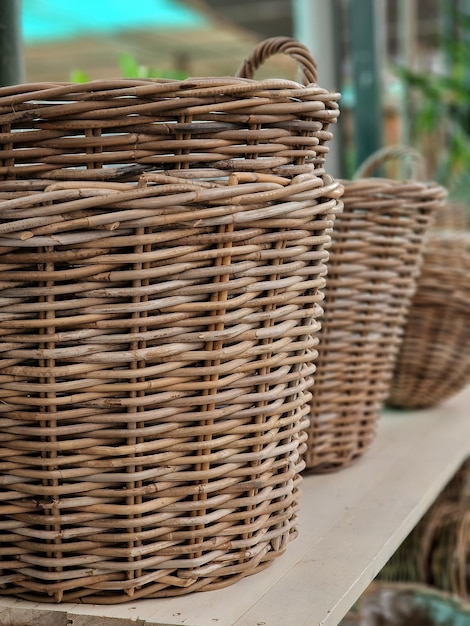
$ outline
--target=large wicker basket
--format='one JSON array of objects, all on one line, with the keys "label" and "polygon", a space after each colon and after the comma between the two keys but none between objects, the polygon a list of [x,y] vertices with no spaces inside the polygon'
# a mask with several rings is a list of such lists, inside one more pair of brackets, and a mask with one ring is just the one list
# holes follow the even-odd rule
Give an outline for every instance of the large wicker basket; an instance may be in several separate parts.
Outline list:
[{"label": "large wicker basket", "polygon": [[395,365],[389,396],[387,403],[394,407],[414,409],[435,406],[459,392],[470,383],[470,237],[467,233],[447,232],[442,234],[434,233],[427,242],[422,271],[410,309],[401,346]]},{"label": "large wicker basket", "polygon": [[[442,187],[433,182],[421,182],[421,156],[401,146],[390,146],[378,152],[361,169],[356,180],[344,182],[344,211],[336,218],[328,272],[328,277],[315,381],[312,391],[311,414],[306,462],[307,468],[318,472],[336,470],[348,465],[364,453],[373,440],[380,411],[387,396],[394,360],[403,329],[406,314],[414,289],[422,254],[423,240],[434,211],[444,200],[446,193]],[[382,178],[367,178],[374,168],[395,158],[402,159],[411,166],[412,179],[402,181]]]},{"label": "large wicker basket", "polygon": [[36,600],[106,603],[216,589],[263,568],[284,551],[294,536],[308,409],[330,231],[342,187],[322,170],[330,125],[338,115],[337,97],[316,85],[315,65],[306,47],[285,38],[265,41],[247,63],[249,69],[271,54],[283,52],[299,60],[306,85],[290,81],[229,78],[145,81],[122,80],[74,84],[23,85],[0,90],[2,161],[0,169],[1,322],[0,515],[1,540],[0,593]]}]

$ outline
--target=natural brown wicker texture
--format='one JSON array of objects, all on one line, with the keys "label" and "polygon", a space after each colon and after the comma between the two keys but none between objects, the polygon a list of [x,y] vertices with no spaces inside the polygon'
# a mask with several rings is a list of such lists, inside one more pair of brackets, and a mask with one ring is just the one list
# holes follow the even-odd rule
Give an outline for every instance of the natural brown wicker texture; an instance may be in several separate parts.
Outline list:
[{"label": "natural brown wicker texture", "polygon": [[434,406],[453,396],[470,382],[470,235],[448,232],[440,234],[434,233],[427,242],[422,271],[409,313],[402,344],[395,365],[388,403],[392,406],[413,409]]},{"label": "natural brown wicker texture", "polygon": [[324,157],[315,150],[326,141],[324,125],[337,116],[336,99],[314,85],[226,78],[177,81],[123,81],[82,85],[26,85],[0,91],[4,146],[0,206],[1,341],[0,390],[0,533],[3,549],[0,567],[0,593],[38,600],[114,603],[136,598],[183,594],[225,586],[270,564],[294,536],[306,425],[327,252],[334,215],[340,208],[341,186],[317,167]]},{"label": "natural brown wicker texture", "polygon": [[448,202],[436,212],[433,225],[433,228],[437,230],[455,230],[460,231],[467,230],[469,225],[468,222],[468,206],[462,202]]},{"label": "natural brown wicker texture", "polygon": [[[339,96],[317,86],[315,63],[304,46],[288,38],[275,38],[262,43],[253,53],[253,60],[279,52],[294,56],[301,64],[306,85],[287,80],[273,79],[259,81],[236,77],[187,79],[183,81],[126,79],[75,84],[28,84],[0,89],[0,119],[2,130],[0,137],[0,178],[25,181],[18,189],[28,188],[27,182],[34,178],[60,180],[134,180],[143,170],[201,168],[214,168],[228,171],[277,171],[281,175],[307,162],[321,165],[327,150],[326,143],[332,136],[327,127],[337,119]],[[246,68],[254,67],[248,58]]]},{"label": "natural brown wicker texture", "polygon": [[[306,463],[307,468],[320,472],[336,470],[346,466],[363,454],[373,441],[380,411],[387,396],[395,356],[403,329],[405,317],[414,288],[422,253],[423,240],[434,211],[444,200],[446,192],[440,185],[414,180],[400,181],[380,178],[361,178],[344,182],[344,211],[336,218],[328,270],[328,277],[314,386],[312,390],[311,415]],[[370,164],[375,166],[381,162],[401,154],[395,146],[379,153]]]},{"label": "natural brown wicker texture", "polygon": [[421,575],[437,588],[454,593],[470,602],[470,508],[469,503],[443,503],[434,509],[429,519],[423,535],[422,550],[420,555]]}]

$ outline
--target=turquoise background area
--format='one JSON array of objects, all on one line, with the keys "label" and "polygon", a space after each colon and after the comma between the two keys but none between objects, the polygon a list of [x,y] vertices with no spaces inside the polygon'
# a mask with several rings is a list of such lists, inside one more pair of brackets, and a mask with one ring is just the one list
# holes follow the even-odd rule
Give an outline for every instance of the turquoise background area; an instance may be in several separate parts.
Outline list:
[{"label": "turquoise background area", "polygon": [[148,28],[173,29],[204,27],[208,22],[204,16],[179,3],[175,0],[22,0],[22,26],[23,36],[26,44],[45,42],[68,39],[80,36],[115,33],[123,30]]}]

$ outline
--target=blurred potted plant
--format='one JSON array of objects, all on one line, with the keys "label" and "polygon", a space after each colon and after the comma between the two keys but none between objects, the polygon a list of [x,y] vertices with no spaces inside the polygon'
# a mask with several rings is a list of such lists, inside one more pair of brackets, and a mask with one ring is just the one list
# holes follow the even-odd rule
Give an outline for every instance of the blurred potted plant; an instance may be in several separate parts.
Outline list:
[{"label": "blurred potted plant", "polygon": [[445,6],[446,19],[451,27],[440,37],[439,48],[443,70],[433,71],[414,71],[404,67],[396,67],[397,73],[410,88],[413,96],[411,118],[411,143],[426,156],[430,169],[430,175],[449,190],[449,198],[470,205],[470,69],[468,63],[470,56],[470,16],[457,6]]},{"label": "blurred potted plant", "polygon": [[[126,53],[121,53],[117,60],[123,78],[166,78],[182,80],[188,77],[185,72],[177,70],[170,70],[170,71],[153,68],[148,66],[139,64],[133,55]],[[86,73],[79,69],[71,71],[70,81],[80,83],[88,82],[91,78]]]}]

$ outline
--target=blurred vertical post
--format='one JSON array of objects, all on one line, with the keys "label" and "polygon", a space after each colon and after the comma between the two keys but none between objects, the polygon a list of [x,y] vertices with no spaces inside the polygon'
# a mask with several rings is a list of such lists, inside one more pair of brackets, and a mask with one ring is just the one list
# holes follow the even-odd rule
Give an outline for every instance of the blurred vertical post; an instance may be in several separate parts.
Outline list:
[{"label": "blurred vertical post", "polygon": [[[468,56],[470,48],[470,0],[461,0],[461,2],[453,5],[453,15],[451,14],[452,23],[447,25],[448,31],[447,35],[451,38],[453,34],[457,40],[454,40],[454,46],[458,40],[460,50],[460,58],[464,58],[467,64],[466,71],[464,76],[465,86],[467,89],[470,85],[470,68],[468,65]],[[447,59],[451,64],[456,59]],[[449,7],[447,7],[447,15],[449,12]],[[467,102],[463,105],[467,108]],[[448,15],[447,22],[450,16]],[[449,48],[449,43],[446,47]]]},{"label": "blurred vertical post", "polygon": [[443,64],[446,71],[452,66],[452,58],[449,57],[449,43],[455,35],[455,24],[456,10],[455,1],[449,4],[448,0],[440,0],[439,5],[439,22],[440,46],[443,53]]},{"label": "blurred vertical post", "polygon": [[[340,82],[339,61],[342,42],[342,34],[339,25],[339,9],[337,0],[293,0],[293,24],[294,36],[308,47],[318,65],[318,85],[330,91],[335,92],[340,90]],[[332,129],[335,138],[329,143],[329,151],[326,162],[326,168],[329,174],[335,177],[343,176],[344,167],[342,159],[341,140],[341,115],[339,121]]]},{"label": "blurred vertical post", "polygon": [[21,0],[0,0],[0,86],[6,86],[21,83],[25,81],[25,74],[21,28]]},{"label": "blurred vertical post", "polygon": [[354,122],[356,166],[360,165],[365,159],[382,146],[383,140],[383,112],[382,108],[383,74],[385,28],[384,5],[382,0],[349,0],[349,16],[353,80],[355,95]]},{"label": "blurred vertical post", "polygon": [[[408,69],[415,69],[417,32],[416,24],[417,20],[416,11],[416,4],[415,0],[399,0],[398,11],[398,24],[399,48],[399,62]],[[410,120],[412,117],[412,99],[409,86],[405,82],[403,86],[404,91],[400,123],[401,123],[401,142],[404,144],[409,144],[411,139],[411,133]]]}]

